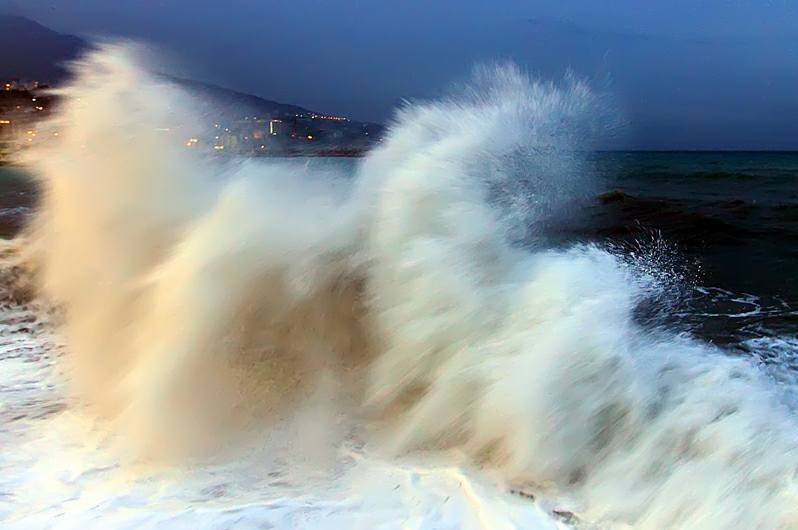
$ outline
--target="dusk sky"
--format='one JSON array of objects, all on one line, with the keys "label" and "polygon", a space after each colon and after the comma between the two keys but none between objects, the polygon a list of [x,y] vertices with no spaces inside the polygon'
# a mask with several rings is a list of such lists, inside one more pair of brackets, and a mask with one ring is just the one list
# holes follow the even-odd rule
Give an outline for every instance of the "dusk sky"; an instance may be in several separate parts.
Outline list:
[{"label": "dusk sky", "polygon": [[474,63],[509,59],[544,78],[559,78],[567,68],[608,88],[630,123],[624,140],[629,147],[660,148],[798,148],[798,3],[793,0],[621,0],[606,3],[593,0],[550,1],[528,0],[471,1],[295,0],[288,1],[200,0],[4,0],[5,12],[24,15],[56,30],[80,35],[127,36],[158,45],[179,65],[178,74],[312,109],[349,115],[356,119],[384,121],[401,98],[432,98],[466,76]]}]

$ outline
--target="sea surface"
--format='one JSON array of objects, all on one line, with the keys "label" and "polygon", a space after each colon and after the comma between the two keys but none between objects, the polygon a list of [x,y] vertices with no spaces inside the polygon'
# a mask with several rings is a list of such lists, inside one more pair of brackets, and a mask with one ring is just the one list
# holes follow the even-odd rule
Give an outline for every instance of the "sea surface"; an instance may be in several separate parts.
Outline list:
[{"label": "sea surface", "polygon": [[[4,292],[0,359],[9,371],[2,382],[5,387],[0,416],[10,427],[0,431],[0,443],[20,448],[0,458],[0,469],[12,470],[0,481],[0,517],[14,528],[103,526],[110,522],[120,527],[321,527],[394,527],[401,519],[412,528],[490,528],[507,524],[520,528],[557,528],[572,527],[571,507],[540,499],[532,509],[525,498],[507,500],[481,477],[453,466],[386,462],[352,449],[342,465],[356,478],[344,488],[293,482],[280,471],[245,461],[192,471],[190,475],[131,473],[110,454],[102,437],[84,440],[96,428],[68,409],[55,361],[61,352],[59,341],[28,306],[17,306],[13,294]],[[663,291],[636,310],[642,325],[716,344],[727,355],[753,358],[784,392],[784,398],[795,405],[798,370],[798,153],[698,152],[602,152],[590,154],[579,169],[586,172],[584,187],[569,191],[568,211],[557,211],[546,245],[566,249],[582,243],[595,244],[657,278]],[[37,192],[25,168],[0,166],[0,236],[8,240],[18,234],[37,206]],[[316,159],[290,161],[314,169],[334,168],[345,173],[353,171],[358,160]],[[534,234],[517,244],[535,246]]]},{"label": "sea surface", "polygon": [[[360,159],[236,158],[187,148],[177,125],[203,123],[191,94],[165,82],[126,44],[105,44],[73,66],[73,84],[62,89],[62,105],[23,159],[45,191],[39,197],[24,169],[4,167],[0,178],[0,289],[0,526],[4,528],[308,528],[527,529],[560,528],[718,529],[798,527],[798,290],[795,280],[798,156],[787,153],[606,153],[587,150],[607,128],[601,99],[577,78],[544,84],[510,64],[480,68],[466,87],[441,100],[411,102],[399,109],[379,146]],[[33,238],[14,237],[37,211]]]},{"label": "sea surface", "polygon": [[591,220],[585,227],[592,237],[649,242],[653,234],[665,244],[671,257],[668,267],[677,274],[678,300],[669,311],[679,326],[711,342],[748,352],[769,343],[778,362],[791,364],[798,331],[798,246],[798,153],[707,152],[703,153],[603,153],[595,156],[597,172],[604,190],[592,208]]},{"label": "sea surface", "polygon": [[[674,322],[702,338],[721,345],[747,349],[750,341],[766,340],[775,335],[798,346],[798,160],[798,152],[599,152],[589,155],[582,169],[590,172],[584,192],[570,207],[567,220],[558,220],[558,236],[566,246],[577,241],[617,244],[627,253],[630,245],[659,263],[651,263],[674,277],[674,296],[669,298],[668,317]],[[36,202],[36,190],[22,167],[0,166],[0,237],[12,239],[32,212]],[[306,159],[310,166],[354,168],[357,159]]]}]

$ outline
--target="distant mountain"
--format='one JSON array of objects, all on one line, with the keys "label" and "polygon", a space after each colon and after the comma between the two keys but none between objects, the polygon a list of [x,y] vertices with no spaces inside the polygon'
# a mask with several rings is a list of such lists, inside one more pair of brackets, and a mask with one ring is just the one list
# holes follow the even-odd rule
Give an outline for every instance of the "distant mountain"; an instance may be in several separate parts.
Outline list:
[{"label": "distant mountain", "polygon": [[[63,65],[89,49],[89,43],[75,36],[58,33],[32,20],[17,16],[0,15],[0,49],[7,51],[0,53],[0,79],[16,78],[57,83],[65,79],[67,72]],[[275,114],[299,114],[311,112],[301,107],[280,103],[206,83],[169,76],[163,77],[202,97],[206,100],[220,106],[217,110],[226,115],[236,112],[247,111]]]},{"label": "distant mountain", "polygon": [[208,110],[223,116],[240,116],[244,113],[251,113],[255,116],[260,115],[276,115],[313,114],[314,112],[299,106],[281,103],[203,82],[164,75],[163,78],[180,86],[201,99],[213,105]]},{"label": "distant mountain", "polygon": [[64,79],[67,73],[62,65],[66,61],[73,59],[89,46],[86,41],[71,35],[60,34],[26,18],[16,16],[0,15],[0,58],[0,78],[18,78],[32,80],[38,80],[56,83]]},{"label": "distant mountain", "polygon": [[[75,36],[58,33],[32,20],[17,16],[0,15],[0,66],[0,79],[16,78],[56,83],[64,80],[67,76],[64,63],[77,57],[91,47],[89,43]],[[207,103],[209,108],[199,110],[221,117],[241,117],[247,113],[267,115],[322,114],[294,105],[281,103],[206,83],[164,75],[164,78],[181,86]],[[379,124],[362,123],[370,130],[380,132],[381,128]]]}]

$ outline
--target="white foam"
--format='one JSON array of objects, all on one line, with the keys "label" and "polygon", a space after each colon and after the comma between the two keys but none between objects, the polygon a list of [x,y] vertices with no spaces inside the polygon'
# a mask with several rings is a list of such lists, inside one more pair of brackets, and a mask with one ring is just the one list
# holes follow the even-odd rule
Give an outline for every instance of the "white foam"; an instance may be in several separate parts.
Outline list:
[{"label": "white foam", "polygon": [[[463,469],[423,459],[388,461],[369,456],[357,448],[342,449],[334,473],[315,476],[296,472],[285,462],[275,462],[266,454],[252,450],[231,462],[187,468],[150,468],[121,463],[104,425],[90,420],[76,406],[63,410],[63,385],[52,361],[53,343],[48,335],[15,330],[4,323],[0,328],[5,344],[0,351],[0,445],[0,523],[6,529],[73,528],[315,528],[462,528],[485,529],[503,528],[546,529],[564,526],[530,501],[513,497],[492,483]],[[6,309],[3,318],[31,314]]]},{"label": "white foam", "polygon": [[[506,483],[522,483],[557,498],[572,497],[583,517],[600,525],[648,528],[770,528],[798,526],[795,481],[798,432],[792,414],[777,403],[770,382],[752,364],[684,335],[642,329],[633,318],[635,306],[655,290],[624,261],[593,245],[548,251],[542,237],[530,253],[512,246],[518,223],[539,232],[538,220],[564,208],[568,192],[583,175],[576,160],[597,103],[587,86],[572,79],[559,86],[535,82],[512,67],[482,70],[472,88],[449,100],[410,106],[399,112],[385,141],[359,165],[350,191],[330,184],[324,175],[312,178],[283,163],[220,165],[160,137],[155,126],[171,119],[193,124],[188,96],[150,77],[123,48],[111,47],[82,61],[56,123],[64,132],[30,158],[46,192],[32,239],[44,294],[65,308],[69,369],[79,395],[137,448],[185,454],[258,426],[290,424],[311,409],[317,418],[345,418],[339,430],[334,421],[293,437],[310,454],[361,440],[395,455],[426,454],[481,467]],[[520,214],[494,184],[527,178]],[[434,471],[420,491],[437,490],[462,472]],[[500,513],[489,492],[475,486],[481,512]],[[431,521],[411,510],[421,527]]]}]

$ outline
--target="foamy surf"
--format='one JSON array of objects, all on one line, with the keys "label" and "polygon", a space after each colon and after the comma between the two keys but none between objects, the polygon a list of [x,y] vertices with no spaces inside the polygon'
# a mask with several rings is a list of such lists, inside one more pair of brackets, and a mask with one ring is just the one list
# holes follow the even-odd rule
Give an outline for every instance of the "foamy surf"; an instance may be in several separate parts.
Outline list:
[{"label": "foamy surf", "polygon": [[[444,101],[410,105],[398,112],[385,141],[359,164],[353,180],[298,170],[295,164],[269,162],[226,164],[199,156],[161,134],[164,123],[197,124],[189,96],[146,72],[123,47],[108,47],[76,64],[76,83],[62,91],[64,107],[52,125],[61,130],[58,140],[33,152],[29,161],[45,193],[28,247],[43,295],[64,309],[65,367],[77,396],[139,455],[196,455],[233,442],[246,444],[287,428],[289,440],[304,442],[298,453],[323,458],[360,439],[370,455],[434,455],[470,471],[429,472],[441,479],[478,469],[501,484],[564,500],[589,524],[643,528],[790,528],[798,523],[795,499],[796,426],[791,412],[779,404],[769,378],[750,363],[683,334],[643,328],[633,317],[640,302],[657,294],[656,279],[613,252],[587,245],[561,250],[547,249],[544,226],[560,215],[585,177],[577,156],[594,127],[598,101],[585,84],[569,78],[560,86],[533,81],[513,67],[481,70],[471,87]],[[460,509],[444,525],[492,528],[525,524],[496,515],[507,507],[505,495],[480,486],[464,494],[480,507],[472,520]],[[421,528],[446,511],[424,503],[434,519],[409,511]],[[351,480],[349,493],[365,497],[371,489]],[[439,488],[416,479],[418,493]],[[543,509],[530,504],[526,513],[538,518]],[[306,508],[324,505],[315,497]],[[532,240],[528,249],[512,243]],[[541,516],[534,524],[555,524]],[[386,490],[379,499],[396,501]]]},{"label": "foamy surf", "polygon": [[184,467],[143,465],[120,458],[116,437],[103,422],[94,420],[80,403],[64,397],[69,393],[57,361],[64,353],[60,338],[52,333],[52,317],[46,309],[27,299],[19,289],[24,286],[18,241],[0,248],[0,298],[2,302],[0,364],[0,523],[6,529],[75,528],[99,529],[182,528],[316,528],[320,529],[427,528],[517,528],[552,529],[566,526],[554,513],[557,503],[536,505],[496,488],[493,482],[472,471],[427,458],[382,459],[369,454],[358,444],[350,443],[341,447],[332,466],[321,471],[308,469],[310,464],[288,446],[273,443],[236,452],[236,458]]}]

